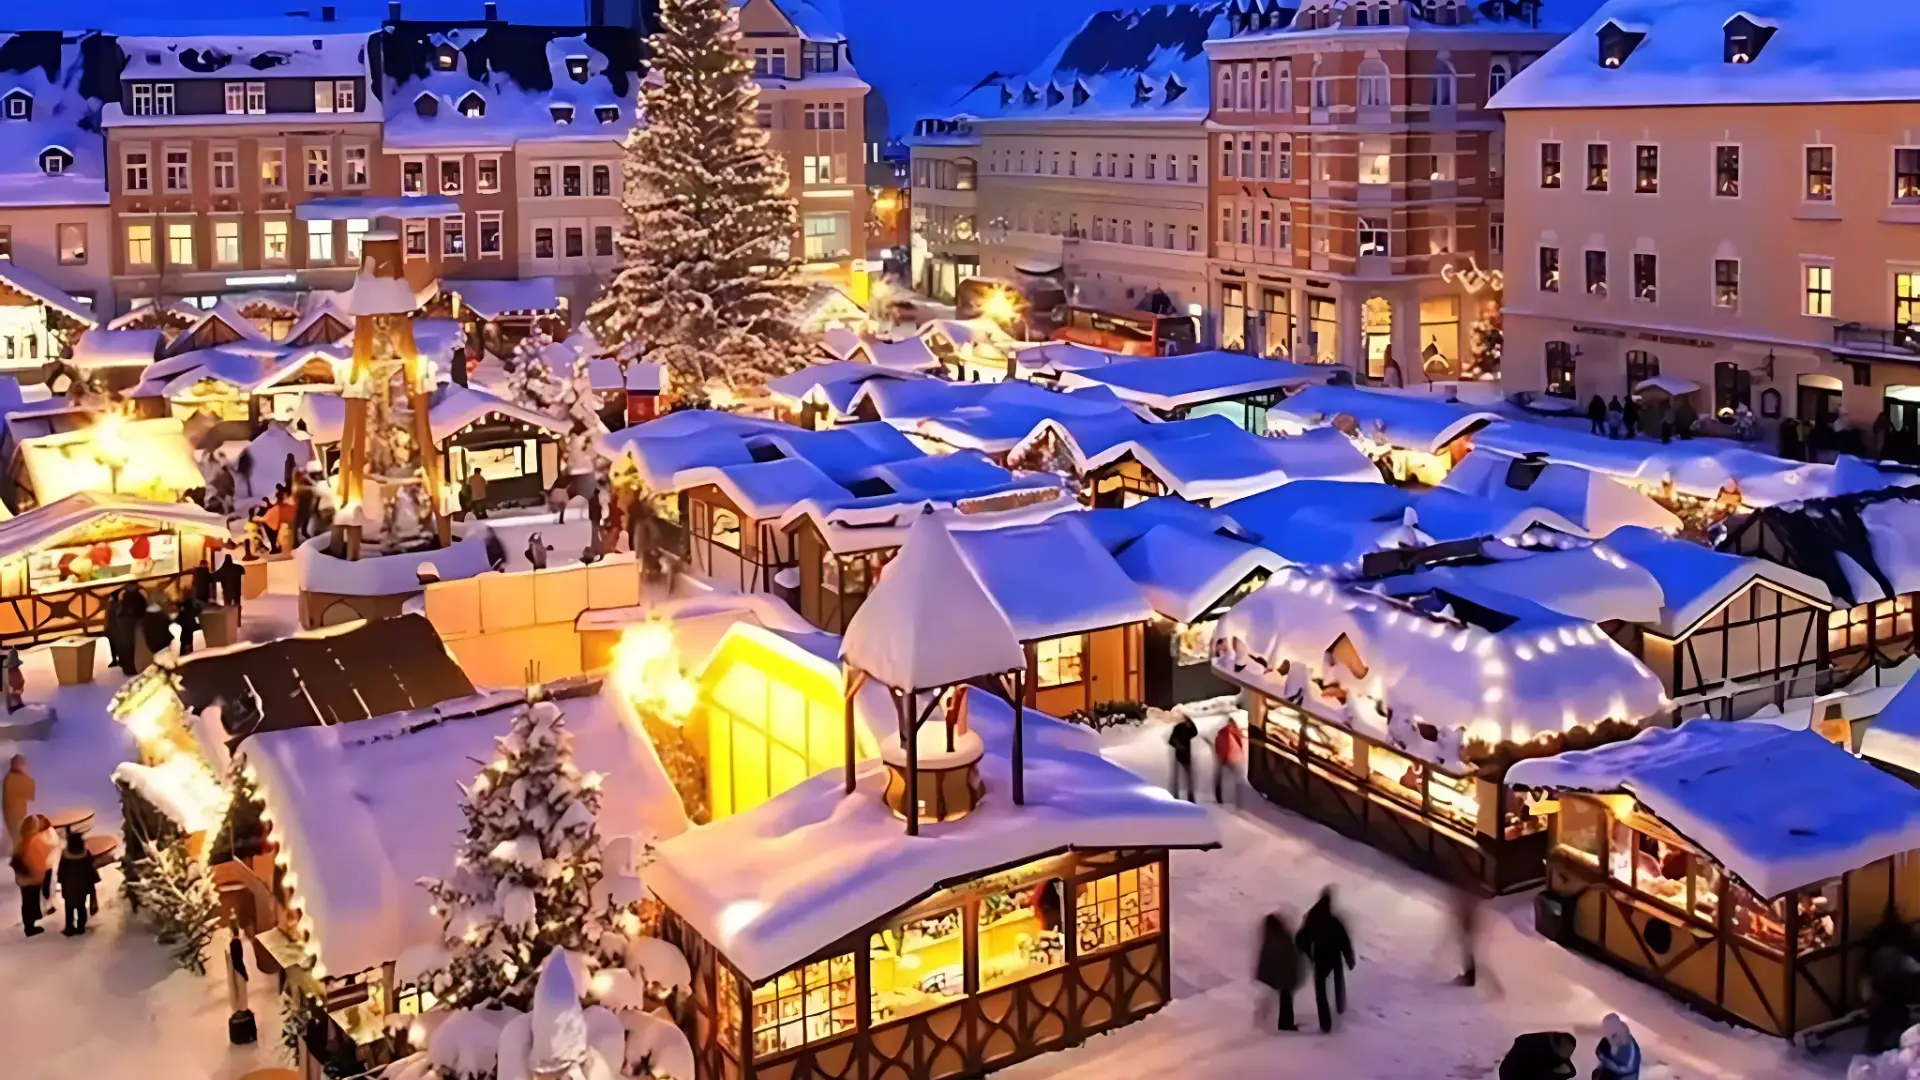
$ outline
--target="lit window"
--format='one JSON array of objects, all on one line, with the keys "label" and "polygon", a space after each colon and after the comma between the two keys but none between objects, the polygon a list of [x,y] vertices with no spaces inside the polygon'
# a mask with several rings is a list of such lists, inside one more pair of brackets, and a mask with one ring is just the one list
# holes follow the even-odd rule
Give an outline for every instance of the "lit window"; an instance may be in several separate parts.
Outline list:
[{"label": "lit window", "polygon": [[1831,201],[1833,197],[1834,175],[1834,148],[1830,146],[1808,146],[1805,152],[1805,198],[1810,201]]},{"label": "lit window", "polygon": [[1608,144],[1601,143],[1587,145],[1587,171],[1586,190],[1594,192],[1604,192],[1609,189],[1610,179],[1610,148]]},{"label": "lit window", "polygon": [[502,253],[502,217],[499,211],[480,212],[477,219],[479,250],[481,257],[499,257]]},{"label": "lit window", "polygon": [[609,197],[611,193],[611,167],[607,165],[593,165],[591,175],[591,192],[594,197]]},{"label": "lit window", "polygon": [[262,222],[263,261],[267,263],[280,264],[287,263],[289,256],[289,225],[285,219],[269,219]]},{"label": "lit window", "polygon": [[1657,255],[1649,253],[1635,253],[1633,257],[1633,295],[1636,300],[1652,303],[1657,300],[1658,275],[1657,270]]},{"label": "lit window", "polygon": [[426,165],[424,159],[413,158],[402,161],[402,193],[409,195],[426,194]]},{"label": "lit window", "polygon": [[403,237],[404,255],[408,258],[417,259],[426,257],[428,253],[428,223],[423,220],[407,220],[403,226]]},{"label": "lit window", "polygon": [[80,265],[87,263],[87,226],[83,223],[60,223],[56,229],[59,263],[63,265]]},{"label": "lit window", "polygon": [[192,222],[172,222],[167,225],[167,256],[169,264],[184,267],[191,267],[195,264],[193,227]]},{"label": "lit window", "polygon": [[363,188],[368,186],[369,180],[368,162],[369,154],[368,148],[363,146],[348,146],[343,149],[343,183],[346,188]]},{"label": "lit window", "polygon": [[1740,190],[1740,146],[1723,145],[1714,147],[1715,173],[1715,195],[1725,197],[1738,197]]},{"label": "lit window", "polygon": [[1659,186],[1659,147],[1650,145],[1640,145],[1636,147],[1635,166],[1635,193],[1657,193]]},{"label": "lit window", "polygon": [[308,221],[307,226],[307,260],[310,265],[323,265],[332,263],[334,259],[334,223],[330,221]]},{"label": "lit window", "polygon": [[265,189],[276,190],[285,188],[285,169],[284,150],[280,148],[264,148],[259,149],[261,185]]},{"label": "lit window", "polygon": [[553,229],[549,227],[542,227],[534,229],[534,258],[541,260],[549,260],[554,258],[554,236]]},{"label": "lit window", "polygon": [[471,118],[483,118],[487,110],[484,98],[476,92],[469,92],[460,99],[457,108],[462,115]]},{"label": "lit window", "polygon": [[1714,263],[1714,302],[1717,307],[1732,309],[1738,307],[1740,286],[1739,261],[1724,259],[1716,259]]},{"label": "lit window", "polygon": [[440,193],[444,195],[457,195],[463,191],[463,159],[459,157],[438,159],[440,179]]},{"label": "lit window", "polygon": [[1831,317],[1833,293],[1832,280],[1832,267],[1823,265],[1804,266],[1803,312],[1808,316],[1821,317]]},{"label": "lit window", "polygon": [[1084,655],[1086,639],[1081,634],[1042,640],[1035,644],[1035,682],[1039,689],[1076,684],[1084,680]]},{"label": "lit window", "polygon": [[1390,230],[1382,220],[1362,217],[1358,221],[1358,250],[1361,257],[1372,256],[1385,257],[1391,255]]},{"label": "lit window", "polygon": [[1162,927],[1160,866],[1155,863],[1076,885],[1075,930],[1079,954],[1083,955],[1160,934]]},{"label": "lit window", "polygon": [[1547,189],[1557,189],[1561,187],[1561,146],[1558,142],[1541,143],[1540,152],[1540,187]]},{"label": "lit window", "polygon": [[831,1039],[854,1030],[857,1023],[854,955],[850,953],[794,968],[754,988],[752,1002],[753,1055],[760,1057]]},{"label": "lit window", "polygon": [[153,226],[149,224],[129,224],[126,228],[126,261],[129,266],[145,267],[153,265]]},{"label": "lit window", "polygon": [[464,217],[457,215],[441,219],[442,255],[449,258],[464,258],[466,254],[466,238]]},{"label": "lit window", "polygon": [[358,264],[361,259],[365,237],[370,229],[371,222],[366,219],[348,219],[345,252],[347,261],[351,264]]},{"label": "lit window", "polygon": [[240,238],[240,226],[238,221],[229,219],[217,220],[213,223],[213,258],[216,266],[238,266],[241,261]]},{"label": "lit window", "polygon": [[307,147],[305,155],[305,164],[306,186],[309,190],[331,188],[330,151],[327,147]]},{"label": "lit window", "polygon": [[492,193],[499,191],[500,181],[500,164],[498,158],[479,158],[476,163],[476,190],[482,193]]},{"label": "lit window", "polygon": [[1901,148],[1894,151],[1894,198],[1900,202],[1920,202],[1920,148]]}]

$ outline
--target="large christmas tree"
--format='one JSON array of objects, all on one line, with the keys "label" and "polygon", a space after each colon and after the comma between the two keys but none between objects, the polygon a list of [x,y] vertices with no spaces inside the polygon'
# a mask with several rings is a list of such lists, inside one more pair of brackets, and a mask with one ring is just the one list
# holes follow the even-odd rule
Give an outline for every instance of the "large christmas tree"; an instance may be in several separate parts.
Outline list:
[{"label": "large christmas tree", "polygon": [[477,777],[468,792],[466,833],[451,878],[421,882],[434,896],[448,962],[431,980],[435,995],[451,1008],[466,1008],[496,1002],[524,1010],[529,1004],[542,962],[556,949],[565,948],[595,959],[625,948],[626,939],[610,925],[618,912],[605,889],[599,889],[603,876],[602,843],[595,823],[600,800],[600,779],[577,770],[560,708],[543,701],[517,713],[507,734],[497,739],[498,754]]},{"label": "large christmas tree", "polygon": [[628,141],[623,173],[626,219],[619,242],[622,265],[587,315],[598,340],[617,347],[640,340],[649,359],[669,367],[677,391],[704,398],[717,387],[750,392],[770,377],[794,369],[804,355],[796,315],[806,291],[795,279],[791,246],[798,231],[797,209],[788,193],[786,171],[755,121],[758,88],[740,48],[741,35],[727,0],[661,0],[659,30],[650,38],[651,72],[643,87],[643,124]]}]

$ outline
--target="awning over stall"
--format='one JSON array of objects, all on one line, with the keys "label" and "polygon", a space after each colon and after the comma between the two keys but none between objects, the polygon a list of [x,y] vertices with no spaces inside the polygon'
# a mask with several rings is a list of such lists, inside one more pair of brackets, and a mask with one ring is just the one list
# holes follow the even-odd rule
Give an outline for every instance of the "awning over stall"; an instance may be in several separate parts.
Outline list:
[{"label": "awning over stall", "polygon": [[125,495],[112,495],[94,491],[82,491],[0,522],[0,559],[20,557],[39,549],[58,545],[62,538],[104,519],[114,517],[164,529],[229,540],[231,533],[225,520],[192,504],[159,502]]},{"label": "awning over stall", "polygon": [[510,280],[461,280],[444,282],[444,288],[458,296],[463,304],[483,320],[491,321],[510,315],[543,314],[559,311],[560,303],[556,281],[552,276]]}]

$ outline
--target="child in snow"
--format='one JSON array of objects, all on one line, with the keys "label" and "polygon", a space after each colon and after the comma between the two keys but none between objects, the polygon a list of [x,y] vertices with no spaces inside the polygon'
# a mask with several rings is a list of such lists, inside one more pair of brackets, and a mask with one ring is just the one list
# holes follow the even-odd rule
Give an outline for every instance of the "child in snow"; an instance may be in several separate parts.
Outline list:
[{"label": "child in snow", "polygon": [[57,876],[61,889],[66,918],[63,936],[77,936],[85,932],[89,908],[96,904],[95,887],[99,880],[99,873],[80,833],[70,832],[58,865]]},{"label": "child in snow", "polygon": [[1602,1037],[1596,1048],[1596,1066],[1593,1080],[1640,1080],[1641,1051],[1624,1021],[1616,1014],[1610,1013],[1601,1021]]}]

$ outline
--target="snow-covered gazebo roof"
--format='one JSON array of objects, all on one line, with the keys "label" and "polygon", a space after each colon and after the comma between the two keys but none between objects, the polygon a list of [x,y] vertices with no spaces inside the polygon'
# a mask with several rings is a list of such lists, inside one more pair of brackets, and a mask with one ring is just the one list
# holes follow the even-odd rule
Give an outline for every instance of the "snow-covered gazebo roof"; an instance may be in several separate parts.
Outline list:
[{"label": "snow-covered gazebo roof", "polygon": [[152,363],[162,347],[164,336],[160,330],[118,330],[97,328],[84,331],[73,345],[70,363],[87,372],[109,367],[143,368]]},{"label": "snow-covered gazebo roof", "polygon": [[1807,729],[1792,730],[1765,723],[1694,720],[1673,729],[1654,728],[1624,742],[1515,763],[1506,774],[1510,784],[1594,794],[1627,794],[1767,900],[1920,847],[1920,790],[1862,761]]},{"label": "snow-covered gazebo roof", "polygon": [[1010,621],[977,578],[939,516],[922,513],[909,528],[900,552],[853,616],[841,645],[842,660],[887,686],[902,690],[929,689],[1026,668],[1025,650]]},{"label": "snow-covered gazebo roof", "polygon": [[1536,466],[1522,465],[1513,458],[1488,451],[1475,450],[1458,462],[1439,487],[1477,498],[1547,510],[1561,518],[1563,531],[1591,538],[1605,537],[1622,528],[1636,526],[1677,532],[1681,526],[1679,517],[1644,493],[1606,475],[1576,466],[1551,462]]},{"label": "snow-covered gazebo roof", "polygon": [[512,314],[539,314],[557,311],[560,305],[557,282],[552,276],[508,280],[489,280],[479,279],[451,281],[444,287],[459,296],[462,304],[484,320],[493,320]]},{"label": "snow-covered gazebo roof", "polygon": [[1383,483],[1379,470],[1344,437],[1334,432],[1311,432],[1288,438],[1255,436],[1224,416],[1210,415],[1169,422],[1154,422],[1121,411],[1090,418],[1045,419],[1015,448],[1014,454],[1047,434],[1057,439],[1079,473],[1094,471],[1130,456],[1174,493],[1193,502],[1239,499],[1301,479],[1330,479],[1364,483]]}]

